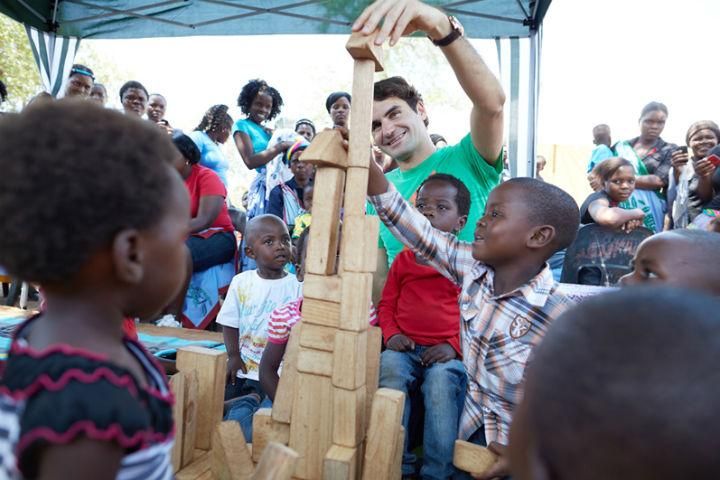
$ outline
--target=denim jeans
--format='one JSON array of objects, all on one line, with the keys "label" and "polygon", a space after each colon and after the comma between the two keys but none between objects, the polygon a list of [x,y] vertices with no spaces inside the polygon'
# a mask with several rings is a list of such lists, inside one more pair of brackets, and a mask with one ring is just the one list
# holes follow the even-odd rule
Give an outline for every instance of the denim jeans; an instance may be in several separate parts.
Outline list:
[{"label": "denim jeans", "polygon": [[[405,393],[405,407],[403,417],[403,425],[407,433],[410,415],[410,395],[420,392],[425,406],[423,451],[424,459],[419,475],[424,479],[446,479],[451,477],[455,471],[452,463],[454,443],[457,438],[459,418],[463,407],[467,380],[464,366],[460,360],[455,359],[442,363],[435,363],[428,367],[421,365],[421,353],[429,347],[417,346],[412,351],[400,352],[386,349],[381,356],[380,378],[379,383],[380,387],[396,389]],[[408,452],[408,436],[406,435],[404,448],[402,472],[404,476],[414,473],[415,456]]]},{"label": "denim jeans", "polygon": [[259,401],[257,394],[249,394],[237,398],[231,401],[228,407],[227,412],[224,417],[224,420],[233,420],[239,423],[243,432],[246,442],[252,443],[253,419],[254,414],[261,408],[270,408],[273,402],[266,396],[262,397],[262,401]]},{"label": "denim jeans", "polygon": [[221,232],[215,234],[208,238],[204,238],[193,236],[188,237],[186,244],[190,251],[193,264],[193,273],[204,271],[216,265],[220,265],[229,262],[233,260],[237,246],[234,233],[230,232]]}]

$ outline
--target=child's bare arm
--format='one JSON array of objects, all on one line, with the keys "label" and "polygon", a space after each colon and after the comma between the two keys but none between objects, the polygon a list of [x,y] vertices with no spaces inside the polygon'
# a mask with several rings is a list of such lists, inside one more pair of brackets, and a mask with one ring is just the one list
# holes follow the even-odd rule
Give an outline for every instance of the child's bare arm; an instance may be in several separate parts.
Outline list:
[{"label": "child's bare arm", "polygon": [[371,160],[369,168],[368,187],[367,192],[369,196],[378,195],[387,192],[388,190],[389,183],[384,174],[377,163]]},{"label": "child's bare arm", "polygon": [[68,444],[62,445],[52,445],[43,449],[39,462],[39,473],[38,478],[44,480],[64,480],[72,478],[83,479],[110,480],[116,478],[124,452],[119,444],[108,441],[101,441],[93,440],[83,437]]},{"label": "child's bare arm", "polygon": [[246,374],[247,369],[240,356],[239,347],[239,332],[237,328],[227,326],[223,326],[223,336],[228,356],[227,373],[227,383],[235,384],[235,381],[238,370],[239,370]]},{"label": "child's bare arm", "polygon": [[610,207],[608,201],[603,199],[598,199],[590,204],[587,211],[597,224],[607,226],[613,228],[618,228],[632,220],[642,220],[646,214],[640,209],[635,209],[629,210],[616,207]]},{"label": "child's bare arm", "polygon": [[259,379],[262,390],[266,393],[271,400],[274,401],[279,381],[278,371],[286,350],[287,344],[279,344],[268,342],[263,352],[259,368]]}]

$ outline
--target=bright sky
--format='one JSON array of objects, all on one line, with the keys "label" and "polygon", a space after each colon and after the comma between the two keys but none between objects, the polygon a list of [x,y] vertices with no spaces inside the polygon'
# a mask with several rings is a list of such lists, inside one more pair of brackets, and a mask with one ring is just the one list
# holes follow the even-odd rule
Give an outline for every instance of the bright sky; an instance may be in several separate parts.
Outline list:
[{"label": "bright sky", "polygon": [[[664,137],[669,141],[682,142],[688,126],[695,120],[708,118],[720,121],[717,80],[720,76],[720,65],[717,61],[717,21],[720,17],[720,3],[716,0],[602,0],[554,0],[545,21],[541,80],[539,143],[590,144],[592,126],[598,123],[609,123],[615,139],[628,138],[638,134],[637,119],[642,106],[653,99],[667,103],[670,114]],[[325,95],[335,90],[350,89],[352,63],[343,48],[346,36],[257,36],[253,37],[206,37],[128,40],[88,40],[95,50],[144,83],[150,90],[163,92],[169,101],[167,118],[182,129],[193,129],[208,106],[217,103],[232,105],[234,119],[240,116],[235,105],[240,88],[250,78],[261,77],[278,88],[286,102],[282,115],[292,120],[308,115],[324,127],[328,121],[324,108]],[[414,61],[398,61],[393,64],[404,69],[389,74],[405,74],[423,92],[442,92],[428,100],[433,131],[441,132],[451,141],[459,139],[467,130],[469,105],[448,68],[423,69],[424,57]],[[491,67],[498,71],[494,41],[475,41],[476,46]]]}]

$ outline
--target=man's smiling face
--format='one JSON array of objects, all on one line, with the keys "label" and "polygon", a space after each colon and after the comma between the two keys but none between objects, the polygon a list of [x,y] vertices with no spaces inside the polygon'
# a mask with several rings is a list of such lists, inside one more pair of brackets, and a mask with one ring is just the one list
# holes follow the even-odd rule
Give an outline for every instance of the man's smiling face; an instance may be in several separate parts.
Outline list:
[{"label": "man's smiling face", "polygon": [[390,97],[383,100],[374,102],[372,124],[372,133],[375,144],[385,153],[397,161],[402,162],[408,161],[417,148],[422,138],[428,136],[427,129],[424,123],[424,108],[422,104],[418,103],[416,112],[411,108],[406,101],[396,97]]}]

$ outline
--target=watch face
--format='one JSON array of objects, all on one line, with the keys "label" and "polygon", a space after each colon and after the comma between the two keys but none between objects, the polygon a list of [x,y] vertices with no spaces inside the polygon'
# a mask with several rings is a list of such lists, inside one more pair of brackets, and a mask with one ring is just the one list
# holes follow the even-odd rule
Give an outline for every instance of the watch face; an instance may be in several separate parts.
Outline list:
[{"label": "watch face", "polygon": [[453,16],[449,16],[448,18],[453,29],[458,30],[462,36],[464,33],[464,29],[462,25],[458,20],[457,18]]}]

